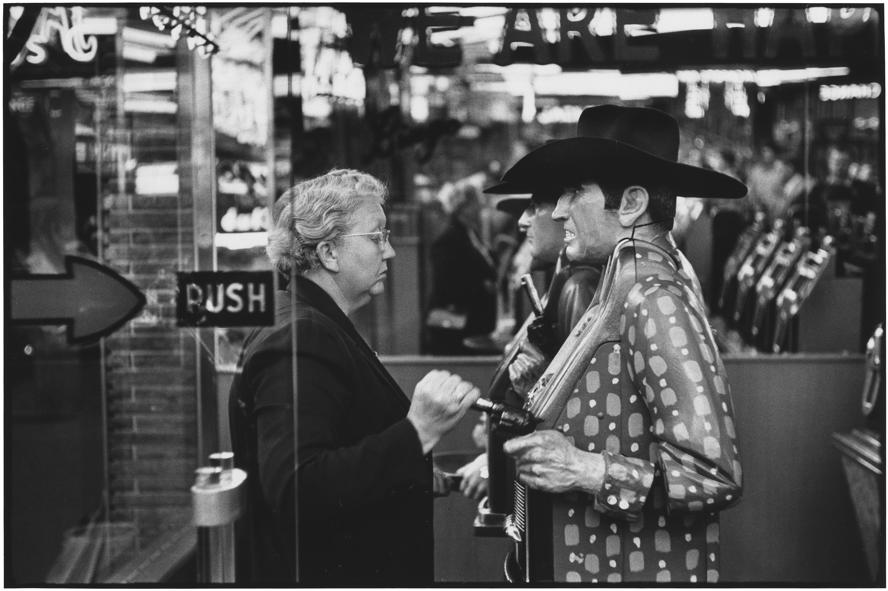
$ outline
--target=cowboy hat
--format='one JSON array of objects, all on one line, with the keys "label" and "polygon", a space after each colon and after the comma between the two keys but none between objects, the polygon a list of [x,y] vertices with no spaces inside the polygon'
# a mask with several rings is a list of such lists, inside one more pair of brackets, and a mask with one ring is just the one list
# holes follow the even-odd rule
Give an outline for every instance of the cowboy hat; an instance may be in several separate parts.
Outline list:
[{"label": "cowboy hat", "polygon": [[713,198],[739,198],[746,195],[748,189],[742,182],[728,175],[678,162],[679,130],[677,121],[666,113],[649,108],[602,105],[584,109],[578,122],[576,137],[549,142],[525,155],[503,175],[501,183],[485,190],[490,193],[520,192],[529,192],[543,183],[552,184],[555,179],[561,187],[574,186],[586,181],[613,179],[642,182],[646,180],[663,184],[679,196]]},{"label": "cowboy hat", "polygon": [[519,218],[531,203],[542,204],[548,203],[555,204],[562,193],[561,187],[550,187],[548,188],[541,188],[534,191],[529,195],[507,194],[497,200],[495,205],[496,209],[512,215]]}]

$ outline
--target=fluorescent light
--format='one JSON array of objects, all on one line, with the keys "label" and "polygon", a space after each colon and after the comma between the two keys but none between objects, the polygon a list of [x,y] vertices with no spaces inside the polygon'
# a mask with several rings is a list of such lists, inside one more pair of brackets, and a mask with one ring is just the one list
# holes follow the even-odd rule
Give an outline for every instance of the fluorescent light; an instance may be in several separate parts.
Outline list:
[{"label": "fluorescent light", "polygon": [[156,99],[126,99],[124,102],[124,110],[130,112],[173,114],[177,112],[177,104],[171,101]]},{"label": "fluorescent light", "polygon": [[474,6],[463,6],[458,8],[460,16],[473,17],[476,19],[483,19],[498,16],[503,17],[507,14],[508,9],[500,7]]},{"label": "fluorescent light", "polygon": [[123,56],[124,60],[134,61],[151,64],[155,62],[158,54],[155,50],[141,46],[124,43],[123,50]]},{"label": "fluorescent light", "polygon": [[702,70],[680,70],[676,71],[676,75],[681,83],[695,83],[699,82],[714,83],[732,83],[755,82],[756,78],[756,71],[749,69],[706,69]]},{"label": "fluorescent light", "polygon": [[164,70],[166,71],[139,72],[125,73],[123,79],[123,89],[125,93],[155,91],[175,91],[177,78],[175,70]]},{"label": "fluorescent light", "polygon": [[821,68],[814,67],[810,68],[781,70],[777,69],[762,70],[756,71],[756,84],[761,87],[776,86],[785,83],[795,83],[807,81],[825,77],[835,77],[848,75],[850,71],[848,67],[833,67]]},{"label": "fluorescent light", "polygon": [[665,33],[696,30],[710,30],[714,28],[714,17],[712,9],[707,8],[701,9],[684,9],[663,8],[659,11],[655,25],[657,33]]},{"label": "fluorescent light", "polygon": [[667,73],[650,73],[646,74],[623,74],[620,79],[618,96],[623,100],[643,99],[653,97],[668,97],[673,98],[678,96],[679,88],[678,78],[673,74]]},{"label": "fluorescent light", "polygon": [[83,19],[80,24],[79,33],[83,35],[115,35],[118,29],[117,24],[117,19],[114,17],[89,17]]},{"label": "fluorescent light", "polygon": [[161,49],[171,49],[175,47],[175,43],[169,34],[128,27],[124,27],[122,34],[123,41]]},{"label": "fluorescent light", "polygon": [[135,193],[139,195],[173,195],[178,194],[179,186],[179,181],[177,171],[177,163],[173,162],[163,162],[165,163],[144,164],[138,165],[135,172]]},{"label": "fluorescent light", "polygon": [[827,77],[846,76],[850,70],[846,67],[830,67],[824,68],[812,67],[801,69],[765,69],[756,71],[749,69],[716,69],[694,70],[679,70],[675,73],[679,81],[686,84],[703,83],[752,83],[762,87],[776,86],[785,83],[802,82],[819,78]]},{"label": "fluorescent light", "polygon": [[263,231],[257,232],[216,233],[214,239],[215,246],[225,248],[231,250],[241,250],[257,248],[264,248],[267,244],[267,232]]},{"label": "fluorescent light", "polygon": [[629,100],[652,97],[674,97],[678,95],[678,78],[672,73],[622,74],[617,70],[601,70],[585,72],[563,72],[557,75],[545,77],[537,77],[533,79],[533,88],[538,95],[561,96],[602,96],[619,97],[624,100]]}]

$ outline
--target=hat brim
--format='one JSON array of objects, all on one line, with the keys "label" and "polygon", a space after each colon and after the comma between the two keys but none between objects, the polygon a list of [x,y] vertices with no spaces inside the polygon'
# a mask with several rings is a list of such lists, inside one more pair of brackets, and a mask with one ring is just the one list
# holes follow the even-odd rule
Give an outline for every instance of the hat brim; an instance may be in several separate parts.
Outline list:
[{"label": "hat brim", "polygon": [[498,186],[526,187],[537,186],[542,182],[549,184],[556,182],[565,188],[588,181],[603,180],[615,177],[643,182],[647,180],[665,184],[679,196],[688,197],[737,199],[746,195],[748,187],[740,181],[730,176],[714,171],[663,159],[624,143],[610,139],[587,137],[576,137],[550,142],[535,149],[524,156],[504,174],[502,181]]},{"label": "hat brim", "polygon": [[517,217],[520,217],[523,212],[527,209],[531,202],[531,198],[529,195],[520,197],[509,195],[498,199],[495,206],[497,210],[504,212]]},{"label": "hat brim", "polygon": [[525,184],[523,185],[510,182],[501,182],[486,188],[482,191],[486,194],[507,195],[528,195],[534,192],[534,187],[529,184]]}]

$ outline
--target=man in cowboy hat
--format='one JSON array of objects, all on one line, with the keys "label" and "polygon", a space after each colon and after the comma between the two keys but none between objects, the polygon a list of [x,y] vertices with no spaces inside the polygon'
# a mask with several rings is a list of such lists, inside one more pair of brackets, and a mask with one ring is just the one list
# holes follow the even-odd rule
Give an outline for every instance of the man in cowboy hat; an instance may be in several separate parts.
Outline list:
[{"label": "man in cowboy hat", "polygon": [[604,105],[583,110],[576,137],[552,142],[529,153],[504,174],[503,181],[517,183],[540,176],[561,179],[565,190],[552,216],[565,222],[566,253],[574,259],[608,264],[592,304],[529,394],[529,407],[543,422],[536,432],[505,442],[504,451],[515,458],[518,478],[537,500],[535,513],[521,516],[529,520],[531,581],[712,583],[718,580],[718,512],[736,502],[741,494],[741,474],[729,385],[705,313],[698,280],[669,234],[677,196],[740,198],[747,188],[733,177],[677,163],[679,132],[674,118],[653,109]]},{"label": "man in cowboy hat", "polygon": [[[562,190],[552,187],[531,188],[501,183],[485,189],[485,193],[506,194],[495,203],[497,209],[518,218],[519,229],[525,233],[531,259],[530,270],[547,271],[551,279],[544,301],[543,313],[539,318],[529,319],[506,348],[506,354],[501,363],[507,365],[508,374],[502,373],[523,396],[539,375],[539,366],[545,367],[589,304],[601,274],[601,265],[573,264],[561,255],[564,248],[564,222],[551,217]],[[466,497],[478,499],[488,492],[488,464],[496,464],[502,456],[502,437],[488,428],[488,453],[482,454],[456,471],[462,477],[460,489]],[[492,397],[502,396],[507,403],[520,406],[521,399],[503,391],[487,393]],[[499,386],[504,390],[510,385],[505,382]],[[530,190],[530,195],[518,194]],[[495,509],[501,504],[494,501]],[[516,355],[510,354],[516,348]]]}]

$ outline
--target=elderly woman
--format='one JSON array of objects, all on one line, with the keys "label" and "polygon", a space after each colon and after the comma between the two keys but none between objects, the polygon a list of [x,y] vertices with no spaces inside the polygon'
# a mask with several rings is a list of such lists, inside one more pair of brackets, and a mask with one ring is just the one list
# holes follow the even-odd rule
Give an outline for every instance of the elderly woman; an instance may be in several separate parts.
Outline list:
[{"label": "elderly woman", "polygon": [[[274,227],[269,234],[268,255],[287,288],[278,294],[275,326],[258,329],[247,338],[240,365],[242,370],[233,383],[230,398],[232,442],[239,465],[249,472],[248,513],[238,533],[239,583],[292,583],[297,575],[300,583],[322,585],[423,585],[432,583],[432,504],[433,482],[430,452],[439,439],[456,424],[479,394],[477,388],[446,372],[432,371],[417,384],[411,400],[405,395],[349,320],[349,315],[383,292],[388,260],[396,255],[389,242],[384,209],[385,187],[372,176],[352,170],[335,170],[292,187],[274,206]],[[298,572],[295,551],[294,487],[298,493]],[[298,399],[298,444],[294,449],[293,400]]]}]

